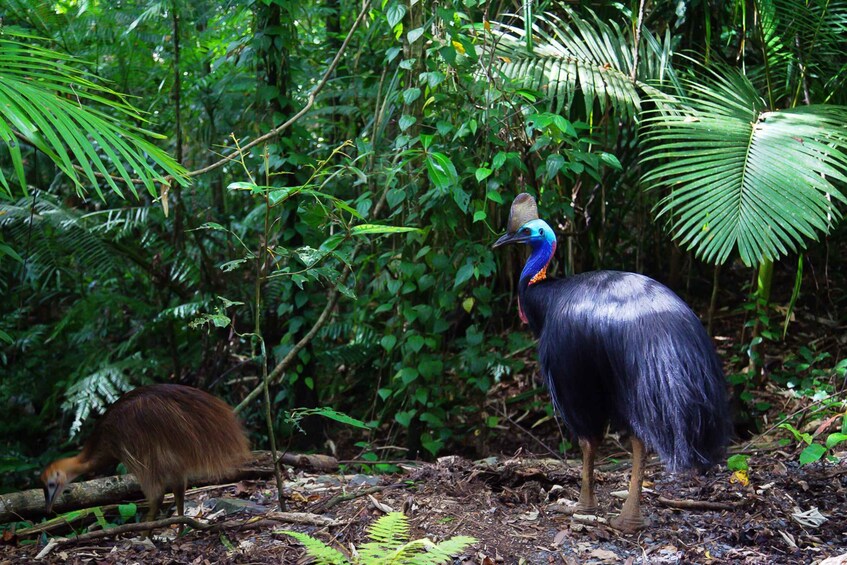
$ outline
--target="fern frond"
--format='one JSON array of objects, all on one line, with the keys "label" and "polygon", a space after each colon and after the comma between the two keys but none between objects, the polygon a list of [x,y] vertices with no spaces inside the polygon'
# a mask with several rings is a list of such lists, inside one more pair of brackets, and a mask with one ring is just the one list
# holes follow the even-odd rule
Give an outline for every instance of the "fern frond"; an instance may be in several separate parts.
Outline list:
[{"label": "fern frond", "polygon": [[400,512],[391,512],[377,520],[367,528],[368,535],[374,542],[383,544],[387,546],[395,548],[409,540],[410,530],[407,516]]},{"label": "fern frond", "polygon": [[114,402],[124,393],[133,388],[125,372],[128,364],[137,365],[142,361],[139,353],[132,357],[115,363],[105,365],[71,385],[66,394],[66,399],[62,406],[65,411],[73,411],[74,417],[70,430],[70,435],[74,437],[79,431],[83,422],[87,420],[91,413],[102,413],[106,407]]},{"label": "fern frond", "polygon": [[321,541],[304,533],[286,530],[280,530],[273,533],[289,535],[294,538],[303,545],[308,556],[314,560],[319,565],[350,565],[350,563],[344,555],[339,551],[330,547]]},{"label": "fern frond", "polygon": [[476,543],[478,539],[468,536],[455,536],[437,544],[433,544],[427,547],[427,552],[413,557],[408,563],[411,565],[435,565],[452,562],[454,556],[463,552],[470,546]]}]

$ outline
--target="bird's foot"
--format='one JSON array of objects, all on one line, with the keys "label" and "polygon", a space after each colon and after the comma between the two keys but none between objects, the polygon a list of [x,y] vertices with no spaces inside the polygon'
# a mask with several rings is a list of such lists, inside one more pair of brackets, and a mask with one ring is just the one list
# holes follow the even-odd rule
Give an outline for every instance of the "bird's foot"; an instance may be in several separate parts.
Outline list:
[{"label": "bird's foot", "polygon": [[624,533],[634,533],[649,526],[650,522],[639,514],[634,515],[621,513],[621,515],[614,517],[609,520],[611,527]]},{"label": "bird's foot", "polygon": [[600,509],[596,503],[587,504],[579,502],[574,508],[574,514],[589,515],[596,515]]}]

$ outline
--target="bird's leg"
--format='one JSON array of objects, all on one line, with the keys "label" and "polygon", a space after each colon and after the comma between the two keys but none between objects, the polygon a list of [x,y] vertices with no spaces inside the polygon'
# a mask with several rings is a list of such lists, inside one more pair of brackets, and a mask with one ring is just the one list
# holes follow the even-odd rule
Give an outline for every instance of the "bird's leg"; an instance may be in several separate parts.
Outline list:
[{"label": "bird's leg", "polygon": [[619,516],[610,519],[610,525],[616,529],[626,533],[631,533],[644,528],[648,523],[643,517],[640,510],[640,500],[644,470],[645,448],[642,442],[633,435],[631,439],[633,449],[632,462],[633,460],[628,494]]},{"label": "bird's leg", "polygon": [[582,452],[582,463],[583,461],[580,494],[577,506],[577,511],[581,513],[595,513],[597,510],[597,504],[594,492],[595,479],[594,478],[594,464],[595,452],[597,444],[597,440],[581,439],[579,441]]},{"label": "bird's leg", "polygon": [[[185,477],[180,482],[174,485],[173,490],[177,513],[178,516],[184,516],[184,503],[185,491],[187,486]],[[184,524],[180,524],[178,532],[180,536],[184,531]]]},{"label": "bird's leg", "polygon": [[[162,492],[154,496],[149,496],[148,499],[150,506],[149,510],[145,518],[145,522],[150,522],[155,520],[164,497],[164,493]],[[141,538],[150,538],[152,534],[152,529],[149,529],[142,532]]]},{"label": "bird's leg", "polygon": [[178,516],[184,516],[184,500],[186,488],[187,487],[185,478],[179,483],[174,486],[173,491],[175,500],[176,508]]}]

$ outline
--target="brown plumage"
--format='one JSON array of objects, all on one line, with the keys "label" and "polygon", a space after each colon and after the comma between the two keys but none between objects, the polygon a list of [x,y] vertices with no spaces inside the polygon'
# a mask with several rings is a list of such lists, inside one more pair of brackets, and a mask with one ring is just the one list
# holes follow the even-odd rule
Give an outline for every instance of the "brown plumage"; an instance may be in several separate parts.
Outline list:
[{"label": "brown plumage", "polygon": [[48,513],[68,483],[81,474],[104,469],[121,462],[136,476],[150,506],[147,521],[155,519],[165,492],[173,491],[179,515],[183,515],[186,484],[189,479],[217,479],[249,457],[248,442],[231,407],[221,400],[205,392],[191,387],[172,384],[158,384],[137,388],[125,394],[109,407],[96,424],[92,433],[77,456],[54,461],[41,473]]}]

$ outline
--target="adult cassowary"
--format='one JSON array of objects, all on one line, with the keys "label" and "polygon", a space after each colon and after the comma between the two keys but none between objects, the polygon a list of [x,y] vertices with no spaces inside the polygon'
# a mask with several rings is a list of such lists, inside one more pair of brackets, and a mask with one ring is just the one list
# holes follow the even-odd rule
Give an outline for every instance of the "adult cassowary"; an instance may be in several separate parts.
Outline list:
[{"label": "adult cassowary", "polygon": [[577,509],[583,512],[596,512],[593,471],[595,450],[609,428],[630,434],[633,450],[633,463],[628,497],[619,516],[611,520],[612,527],[630,533],[647,526],[639,508],[645,451],[656,451],[669,470],[705,469],[722,459],[730,428],[723,371],[712,344],[697,316],[677,295],[661,283],[640,274],[612,271],[589,272],[562,279],[547,278],[546,270],[556,248],[556,236],[548,224],[538,218],[536,203],[530,194],[520,194],[512,204],[507,233],[498,239],[493,247],[511,243],[529,244],[531,253],[519,277],[519,313],[538,339],[541,370],[555,406],[563,421],[579,440],[583,457],[582,481]]}]

